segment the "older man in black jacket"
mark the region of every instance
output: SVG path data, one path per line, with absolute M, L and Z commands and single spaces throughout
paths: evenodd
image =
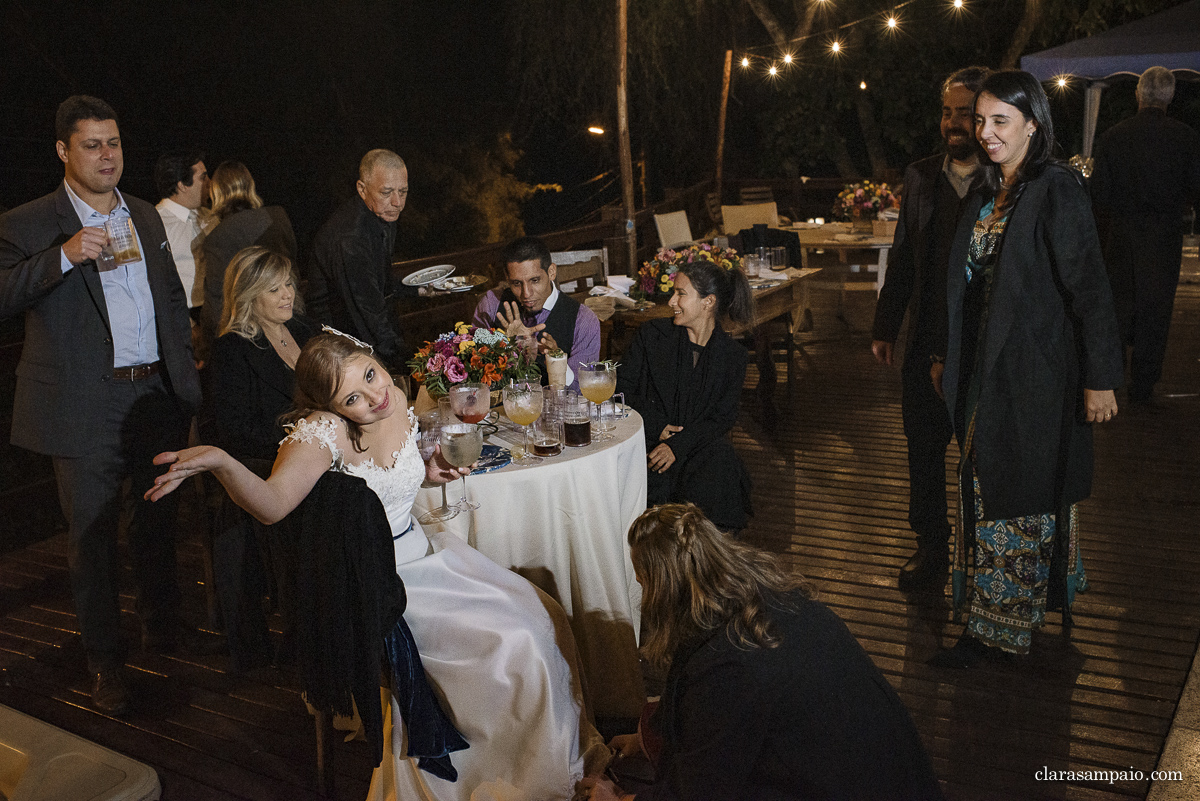
M 309 312 L 318 322 L 330 325 L 371 345 L 387 367 L 401 366 L 406 355 L 403 337 L 397 329 L 390 304 L 394 295 L 405 292 L 393 279 L 391 266 L 398 218 L 405 205 L 408 192 L 408 173 L 404 161 L 391 150 L 377 149 L 368 152 L 360 163 L 356 195 L 335 211 L 318 232 L 313 243 L 313 257 L 307 273 L 307 297 Z
M 893 255 L 878 302 L 873 327 L 872 351 L 880 363 L 892 365 L 894 344 L 908 309 L 909 328 L 902 372 L 902 413 L 908 448 L 910 483 L 909 523 L 917 536 L 917 551 L 901 569 L 899 584 L 904 591 L 942 588 L 949 568 L 945 452 L 953 433 L 949 416 L 931 381 L 931 362 L 939 368 L 946 349 L 946 276 L 949 254 L 961 206 L 977 163 L 978 148 L 973 131 L 973 97 L 989 70 L 970 66 L 949 76 L 943 84 L 941 134 L 948 151 L 911 164 L 907 169 Z
M 1164 67 L 1152 67 L 1142 74 L 1137 86 L 1138 114 L 1108 129 L 1097 144 L 1091 186 L 1093 201 L 1123 341 L 1132 348 L 1129 400 L 1134 403 L 1148 402 L 1161 373 L 1182 257 L 1182 214 L 1187 205 L 1200 203 L 1200 134 L 1165 113 L 1174 95 L 1174 76 Z

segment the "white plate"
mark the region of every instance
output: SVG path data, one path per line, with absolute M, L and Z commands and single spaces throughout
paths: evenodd
M 432 288 L 440 291 L 453 292 L 463 292 L 468 291 L 478 286 L 487 280 L 481 276 L 475 275 L 468 275 L 466 276 L 454 276 L 443 279 L 432 284 Z
M 437 265 L 422 269 L 406 276 L 402 280 L 402 284 L 409 286 L 422 286 L 445 279 L 453 273 L 456 269 L 454 265 L 445 264 L 441 265 Z

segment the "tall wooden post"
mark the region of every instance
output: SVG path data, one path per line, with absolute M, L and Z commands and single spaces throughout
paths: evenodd
M 617 96 L 619 151 L 622 186 L 623 205 L 625 216 L 625 235 L 627 250 L 627 275 L 635 275 L 637 268 L 637 247 L 636 236 L 633 176 L 627 103 L 627 20 L 628 0 L 618 0 L 616 48 L 617 46 Z
M 718 139 L 716 153 L 715 176 L 715 190 L 718 204 L 722 202 L 723 180 L 723 157 L 728 98 L 729 94 L 731 79 L 732 50 L 727 50 L 725 56 L 723 81 L 718 126 Z

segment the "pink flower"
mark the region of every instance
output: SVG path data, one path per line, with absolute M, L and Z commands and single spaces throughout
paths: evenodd
M 466 368 L 462 362 L 456 355 L 446 360 L 444 370 L 446 378 L 453 383 L 457 383 L 465 381 L 468 376 Z
M 445 356 L 440 352 L 434 354 L 429 360 L 427 364 L 427 371 L 432 374 L 440 374 L 445 366 L 446 362 Z

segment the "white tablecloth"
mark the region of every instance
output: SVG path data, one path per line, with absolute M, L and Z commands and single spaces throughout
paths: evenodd
M 586 691 L 596 714 L 607 716 L 639 716 L 645 697 L 636 651 L 640 620 L 641 586 L 635 581 L 626 536 L 631 524 L 647 505 L 646 455 L 641 417 L 632 410 L 628 418 L 616 421 L 615 441 L 567 449 L 560 455 L 526 467 L 511 466 L 467 479 L 467 496 L 481 508 L 441 523 L 425 524 L 426 529 L 452 531 L 495 562 L 522 575 L 557 600 L 569 615 L 585 675 Z M 413 507 L 418 515 L 441 504 L 441 488 L 427 487 L 420 491 Z M 519 433 L 503 429 L 487 441 L 506 446 L 512 441 L 519 442 Z M 447 486 L 451 504 L 460 497 L 462 485 L 456 481 Z

